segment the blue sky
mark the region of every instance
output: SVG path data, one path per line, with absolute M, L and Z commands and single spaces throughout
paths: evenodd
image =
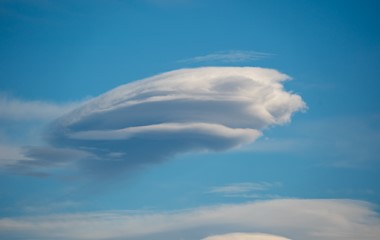
M 195 239 L 201 240 L 256 239 L 379 239 L 380 220 L 378 216 L 380 160 L 380 101 L 378 92 L 380 69 L 380 4 L 376 1 L 250 1 L 172 0 L 106 1 L 0 0 L 0 237 L 6 239 Z

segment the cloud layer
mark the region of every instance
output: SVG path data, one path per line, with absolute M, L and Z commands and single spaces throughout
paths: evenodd
M 119 171 L 120 173 L 167 160 L 181 153 L 208 151 L 222 151 L 238 147 L 251 142 L 261 136 L 262 130 L 272 125 L 279 125 L 289 122 L 293 113 L 306 108 L 305 104 L 298 95 L 285 91 L 282 83 L 290 77 L 272 69 L 248 67 L 202 67 L 204 68 L 185 69 L 173 71 L 123 85 L 84 103 L 70 112 L 60 117 L 50 124 L 46 134 L 46 146 L 28 146 L 22 150 L 24 157 L 16 165 L 8 168 L 15 171 L 30 172 L 30 168 L 41 169 L 45 167 L 74 166 L 94 174 L 113 175 Z M 9 106 L 4 115 L 10 118 L 25 118 L 23 109 L 33 110 L 33 114 L 27 114 L 32 118 L 56 116 L 58 111 L 64 113 L 60 108 L 39 102 L 23 103 L 13 100 L 7 102 Z M 34 110 L 46 109 L 41 114 Z
M 29 172 L 31 166 L 41 165 L 41 160 L 39 155 L 37 159 L 33 158 L 33 154 L 29 156 L 29 147 L 25 147 L 31 145 L 42 144 L 43 140 L 42 139 L 41 133 L 46 125 L 56 118 L 65 114 L 80 106 L 81 102 L 76 102 L 61 104 L 52 102 L 20 99 L 4 93 L 0 93 L 0 169 L 16 170 L 19 174 L 21 169 L 24 169 L 20 172 Z
M 281 199 L 241 204 L 213 206 L 182 211 L 168 212 L 137 212 L 119 211 L 54 215 L 34 217 L 0 218 L 0 238 L 13 239 L 41 239 L 72 240 L 115 239 L 156 240 L 179 239 L 187 240 L 200 239 L 212 240 L 217 239 L 229 240 L 278 239 L 339 240 L 355 240 L 360 239 L 377 240 L 380 235 L 380 220 L 372 205 L 362 201 L 340 200 L 322 200 Z M 273 235 L 261 235 L 267 238 L 258 238 L 259 234 L 241 235 L 246 238 L 236 238 L 237 235 L 224 235 L 237 232 L 244 233 L 265 233 Z
M 293 113 L 306 107 L 300 96 L 285 91 L 281 82 L 290 78 L 286 75 L 275 70 L 250 67 L 202 67 L 204 68 L 185 69 L 169 72 L 120 86 L 92 100 L 68 114 L 58 119 L 51 127 L 49 131 L 49 143 L 55 147 L 76 149 L 89 152 L 97 158 L 91 161 L 91 167 L 100 167 L 104 173 L 106 169 L 124 169 L 163 161 L 180 153 L 192 151 L 219 151 L 231 149 L 253 141 L 261 135 L 261 130 L 271 125 L 282 124 L 289 122 Z

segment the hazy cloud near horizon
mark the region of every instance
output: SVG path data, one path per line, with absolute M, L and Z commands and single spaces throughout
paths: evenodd
M 126 239 L 151 240 L 181 239 L 188 240 L 198 239 L 209 240 L 226 240 L 245 239 L 253 240 L 260 239 L 281 240 L 289 239 L 328 240 L 355 240 L 360 239 L 377 240 L 380 233 L 380 220 L 373 206 L 369 202 L 337 199 L 278 199 L 240 204 L 224 205 L 218 205 L 192 209 L 161 212 L 136 212 L 130 211 L 89 212 L 70 214 L 60 214 L 41 216 L 17 217 L 0 218 L 0 237 L 5 236 L 11 240 L 29 238 L 39 239 L 76 240 Z M 272 234 L 271 235 L 255 234 L 242 234 L 251 232 Z M 239 232 L 240 234 L 229 234 Z

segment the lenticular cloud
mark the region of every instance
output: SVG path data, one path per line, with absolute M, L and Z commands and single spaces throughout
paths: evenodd
M 253 141 L 261 135 L 261 130 L 271 125 L 283 124 L 290 121 L 292 114 L 305 108 L 305 104 L 299 96 L 284 90 L 282 82 L 290 78 L 286 75 L 271 69 L 248 67 L 205 67 L 201 68 L 176 70 L 120 86 L 90 101 L 68 114 L 58 119 L 51 127 L 49 134 L 49 142 L 56 147 L 73 148 L 89 152 L 102 161 L 113 160 L 123 166 L 136 166 L 142 164 L 159 162 L 179 153 L 193 151 L 218 151 L 231 149 Z

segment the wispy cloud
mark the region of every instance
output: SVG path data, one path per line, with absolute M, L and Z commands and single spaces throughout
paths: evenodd
M 78 102 L 60 104 L 44 101 L 37 101 L 33 100 L 31 101 L 19 99 L 3 93 L 4 94 L 0 94 L 0 120 L 20 121 L 39 120 L 51 120 L 57 117 L 61 116 L 79 106 L 82 103 Z
M 251 51 L 231 50 L 229 51 L 223 51 L 210 54 L 201 56 L 198 56 L 182 60 L 179 62 L 190 63 L 203 63 L 208 62 L 213 63 L 217 62 L 228 63 L 239 63 L 246 62 L 255 61 L 271 57 L 273 56 L 273 54 L 260 52 Z
M 247 233 L 256 232 L 273 234 L 273 238 L 277 240 L 282 236 L 293 239 L 328 240 L 354 240 L 358 239 L 377 240 L 380 233 L 380 220 L 372 205 L 362 201 L 340 200 L 324 200 L 280 199 L 241 204 L 214 206 L 188 210 L 171 212 L 134 213 L 126 211 L 98 212 L 54 215 L 34 217 L 9 217 L 0 219 L 0 238 L 12 240 L 17 239 L 54 239 L 61 240 L 73 239 L 77 240 L 124 239 L 156 240 L 179 239 L 219 239 L 215 237 L 211 238 L 210 233 L 214 235 L 222 235 L 235 232 Z M 233 235 L 225 235 L 222 239 L 231 240 Z M 251 235 L 252 239 L 256 235 Z
M 245 67 L 208 67 L 204 68 L 184 69 L 162 74 L 121 86 L 87 102 L 82 106 L 59 118 L 50 127 L 48 133 L 48 143 L 55 148 L 48 152 L 49 146 L 44 147 L 44 151 L 30 151 L 26 155 L 42 163 L 46 153 L 57 153 L 57 157 L 48 157 L 62 160 L 62 154 L 70 150 L 74 152 L 87 152 L 86 157 L 79 162 L 83 169 L 94 174 L 113 175 L 130 171 L 143 166 L 164 161 L 180 153 L 206 151 L 223 151 L 238 147 L 253 141 L 261 135 L 261 130 L 272 125 L 283 124 L 290 121 L 293 113 L 305 108 L 305 104 L 298 95 L 285 91 L 281 83 L 290 77 L 272 69 Z M 63 151 L 56 150 L 61 147 Z
M 25 157 L 20 148 L 13 145 L 3 144 L 0 143 L 0 167 L 3 167 L 8 165 L 12 165 L 16 163 L 22 159 L 25 159 Z
M 246 193 L 254 191 L 262 191 L 270 189 L 274 187 L 278 187 L 282 185 L 279 183 L 275 183 L 263 182 L 259 183 L 251 182 L 245 182 L 243 183 L 238 183 L 230 184 L 223 186 L 215 187 L 210 190 L 211 193 L 235 194 L 238 193 Z
M 29 168 L 34 168 L 41 165 L 41 157 L 37 162 L 31 154 L 31 148 L 26 146 L 33 144 L 34 145 L 43 143 L 43 132 L 47 124 L 54 119 L 67 113 L 81 105 L 81 101 L 61 104 L 47 101 L 27 100 L 17 98 L 5 93 L 0 93 L 0 169 L 20 173 L 26 173 L 34 175 L 46 175 L 39 172 L 33 171 Z M 49 162 L 54 165 L 56 162 L 50 159 Z M 52 159 L 57 159 L 55 155 Z

